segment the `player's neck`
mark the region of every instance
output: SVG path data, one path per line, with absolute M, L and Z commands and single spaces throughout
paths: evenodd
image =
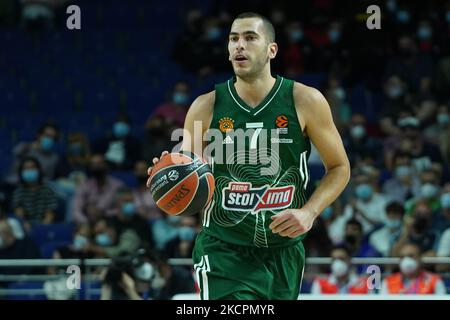
M 276 80 L 269 72 L 264 72 L 257 77 L 247 78 L 243 78 L 237 77 L 235 85 L 236 90 L 239 95 L 249 106 L 254 107 L 260 104 L 269 93 L 275 84 Z

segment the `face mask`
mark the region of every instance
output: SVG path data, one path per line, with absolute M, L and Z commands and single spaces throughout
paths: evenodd
M 221 33 L 220 29 L 216 27 L 212 27 L 207 30 L 207 38 L 210 40 L 216 40 L 220 37 Z
M 104 247 L 110 246 L 112 245 L 112 241 L 109 235 L 105 233 L 101 233 L 96 236 L 96 241 L 97 245 Z
M 397 20 L 402 23 L 408 23 L 410 20 L 410 15 L 408 11 L 407 11 L 401 10 L 403 11 L 398 11 L 397 16 Z
M 300 30 L 295 30 L 290 32 L 290 39 L 295 42 L 300 41 L 303 37 L 303 32 Z
M 401 272 L 407 275 L 409 275 L 415 272 L 418 268 L 418 264 L 416 260 L 410 257 L 405 257 L 401 259 L 399 267 L 400 267 Z
M 167 218 L 167 222 L 171 224 L 178 224 L 181 218 L 178 216 L 168 216 Z
M 76 250 L 80 250 L 86 246 L 89 242 L 89 241 L 85 236 L 77 234 L 74 239 L 73 244 L 73 246 Z
M 450 115 L 445 113 L 443 114 L 438 114 L 437 116 L 437 120 L 440 125 L 445 125 L 449 124 L 450 120 Z
M 188 98 L 187 94 L 186 94 L 182 92 L 174 92 L 173 97 L 173 101 L 175 104 L 182 105 L 186 105 L 188 102 Z
M 419 38 L 423 40 L 428 39 L 431 37 L 432 33 L 431 29 L 428 27 L 420 27 L 418 30 L 417 34 Z
M 334 90 L 334 93 L 337 99 L 342 101 L 343 100 L 344 100 L 346 95 L 345 91 L 341 88 L 338 88 Z
M 389 12 L 394 12 L 396 10 L 397 6 L 396 2 L 393 0 L 389 0 L 391 1 L 387 1 L 386 6 Z
M 129 133 L 130 131 L 130 127 L 127 123 L 123 122 L 119 122 L 115 123 L 113 128 L 114 134 L 117 138 L 122 138 L 126 137 Z
M 40 140 L 40 145 L 43 150 L 48 151 L 53 149 L 55 143 L 53 138 L 51 138 L 47 136 L 42 136 Z
M 155 275 L 154 279 L 152 281 L 151 285 L 152 289 L 158 290 L 159 289 L 163 288 L 166 284 L 166 279 L 159 274 L 159 272 L 156 272 Z
M 330 207 L 328 207 L 324 209 L 321 215 L 323 218 L 323 219 L 327 220 L 328 219 L 332 216 L 333 212 L 332 208 Z
M 367 200 L 372 196 L 373 192 L 372 186 L 368 184 L 361 184 L 357 186 L 355 191 L 357 197 L 363 200 Z
M 25 183 L 34 183 L 38 181 L 39 177 L 39 171 L 36 169 L 24 169 L 22 172 L 22 177 Z
M 82 150 L 82 144 L 78 142 L 76 143 L 72 143 L 69 147 L 69 151 L 71 155 L 76 155 L 76 156 L 81 154 Z
M 392 86 L 388 89 L 387 93 L 390 98 L 395 99 L 403 95 L 403 90 L 401 86 Z
M 442 208 L 446 209 L 450 209 L 450 192 L 448 192 L 441 195 L 440 201 Z
M 129 216 L 130 216 L 134 215 L 136 210 L 135 205 L 133 202 L 127 202 L 122 205 L 122 211 L 124 215 Z
M 420 192 L 423 197 L 427 199 L 431 199 L 431 198 L 435 197 L 439 190 L 439 188 L 435 185 L 431 183 L 425 183 L 425 184 L 421 186 Z
M 195 232 L 194 228 L 185 226 L 179 228 L 179 236 L 180 240 L 185 241 L 192 241 L 195 237 L 196 232 Z
M 401 227 L 401 220 L 393 219 L 387 219 L 385 223 L 385 226 L 390 229 L 397 229 Z
M 350 131 L 351 136 L 356 139 L 359 139 L 365 136 L 365 128 L 361 125 L 355 125 L 357 126 L 353 126 Z
M 134 272 L 137 279 L 144 281 L 150 281 L 154 276 L 155 271 L 153 267 L 149 262 L 144 262 L 140 267 L 135 269 L 135 272 Z
M 357 241 L 357 237 L 354 235 L 349 235 L 345 236 L 345 241 L 352 246 L 356 245 Z
M 336 30 L 330 30 L 328 34 L 329 36 L 329 40 L 330 38 L 331 43 L 335 43 L 339 41 L 340 37 L 341 36 L 340 31 Z
M 337 277 L 341 277 L 348 273 L 348 264 L 342 260 L 341 259 L 337 259 L 332 262 L 331 267 L 332 274 L 336 276 Z
M 407 176 L 409 176 L 411 173 L 411 168 L 409 166 L 405 166 L 403 165 L 395 168 L 395 177 L 400 178 Z

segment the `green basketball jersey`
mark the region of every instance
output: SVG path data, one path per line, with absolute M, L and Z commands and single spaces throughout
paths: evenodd
M 217 147 L 212 152 L 211 166 L 215 179 L 215 189 L 213 199 L 205 209 L 203 219 L 203 232 L 226 242 L 239 245 L 262 247 L 278 247 L 293 244 L 302 239 L 304 235 L 294 239 L 274 234 L 268 227 L 272 221 L 271 216 L 288 208 L 301 208 L 306 201 L 306 188 L 309 178 L 307 163 L 311 148 L 309 139 L 303 135 L 294 104 L 293 91 L 294 81 L 277 76 L 275 84 L 265 99 L 256 108 L 249 107 L 238 95 L 234 86 L 235 77 L 215 86 L 215 104 L 210 128 L 215 129 L 215 136 L 211 139 Z

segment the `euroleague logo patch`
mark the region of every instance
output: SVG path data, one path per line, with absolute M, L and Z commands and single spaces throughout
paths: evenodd
M 287 128 L 288 124 L 288 117 L 284 115 L 281 115 L 277 117 L 275 123 L 277 128 Z
M 168 178 L 172 181 L 174 181 L 178 179 L 179 178 L 179 174 L 178 171 L 174 170 L 171 170 L 168 174 Z
M 295 186 L 291 185 L 282 187 L 276 187 L 270 188 L 268 185 L 257 188 L 252 188 L 252 184 L 247 182 L 230 182 L 228 187 L 222 189 L 222 204 L 223 208 L 232 211 L 249 211 L 256 212 L 260 210 L 270 210 L 287 208 L 292 202 L 295 189 Z
M 230 131 L 234 129 L 234 120 L 228 117 L 224 117 L 219 120 L 219 128 L 221 132 L 225 133 Z

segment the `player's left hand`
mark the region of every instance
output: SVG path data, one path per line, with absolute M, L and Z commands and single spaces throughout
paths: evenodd
M 316 216 L 313 212 L 302 208 L 300 209 L 286 209 L 271 217 L 273 221 L 269 226 L 273 233 L 278 233 L 280 236 L 294 238 L 299 236 L 307 232 L 311 229 Z

